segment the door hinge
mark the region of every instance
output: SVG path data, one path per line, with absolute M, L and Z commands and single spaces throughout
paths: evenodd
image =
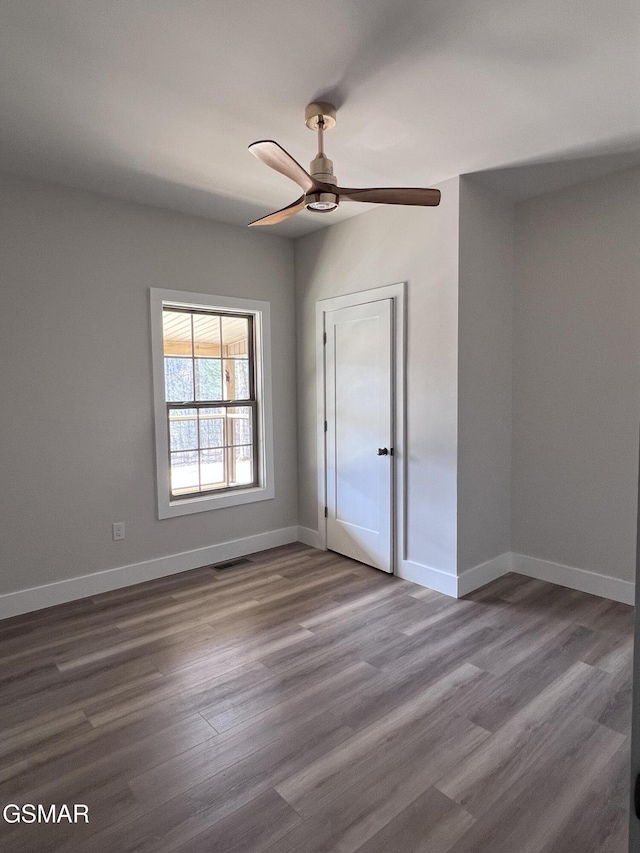
M 323 344 L 326 345 L 327 341 L 327 334 L 325 331 L 323 334 Z
M 640 773 L 636 778 L 634 789 L 634 807 L 635 813 L 637 818 L 640 819 Z
M 327 432 L 328 428 L 328 425 L 326 419 L 324 422 L 324 432 Z
M 324 508 L 324 517 L 327 518 L 328 516 L 328 509 L 326 505 Z

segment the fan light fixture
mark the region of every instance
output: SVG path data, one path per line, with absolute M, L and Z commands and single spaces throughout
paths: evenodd
M 338 203 L 335 196 L 332 198 L 325 198 L 332 194 L 322 193 L 317 201 L 307 201 L 306 206 L 308 210 L 324 212 L 330 211 L 334 209 L 338 206 Z
M 309 173 L 274 140 L 260 140 L 249 146 L 250 152 L 265 164 L 294 181 L 303 191 L 303 195 L 287 207 L 252 222 L 250 226 L 278 224 L 305 209 L 316 213 L 329 213 L 337 208 L 341 200 L 402 205 L 435 206 L 439 204 L 441 195 L 438 189 L 408 188 L 378 188 L 358 189 L 338 187 L 333 171 L 333 163 L 324 152 L 324 132 L 334 127 L 336 123 L 336 108 L 327 102 L 313 102 L 305 108 L 305 125 L 318 133 L 318 152 L 311 164 Z

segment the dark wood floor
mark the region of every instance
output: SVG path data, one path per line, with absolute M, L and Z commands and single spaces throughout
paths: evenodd
M 334 555 L 295 545 L 253 556 L 247 564 L 222 572 L 205 568 L 0 623 L 0 803 L 89 804 L 89 825 L 0 825 L 0 849 L 8 851 L 236 853 L 321 853 L 622 853 L 626 851 L 632 636 L 632 608 L 511 574 L 458 602 Z

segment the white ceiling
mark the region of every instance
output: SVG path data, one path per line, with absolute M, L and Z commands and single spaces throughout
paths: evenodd
M 305 103 L 322 96 L 338 105 L 338 124 L 325 141 L 340 183 L 351 186 L 429 186 L 455 175 L 490 170 L 494 187 L 515 197 L 534 194 L 544 182 L 544 190 L 640 161 L 640 3 L 631 0 L 282 0 L 0 0 L 0 168 L 240 224 L 294 201 L 297 187 L 253 158 L 246 146 L 257 139 L 274 138 L 307 167 L 315 151 L 315 137 L 303 125 Z M 330 215 L 303 213 L 274 230 L 295 237 L 369 207 L 347 203 Z

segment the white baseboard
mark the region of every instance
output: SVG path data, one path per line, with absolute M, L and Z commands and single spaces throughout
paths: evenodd
M 396 576 L 452 597 L 458 597 L 457 590 L 457 584 L 458 580 L 455 575 L 408 560 L 402 560 L 395 573 Z
M 457 597 L 462 597 L 512 571 L 512 556 L 511 552 L 506 552 L 496 557 L 465 571 L 458 576 Z
M 0 619 L 29 612 L 182 572 L 217 562 L 221 562 L 264 550 L 298 541 L 298 526 L 293 526 L 206 547 L 94 573 L 10 593 L 0 595 Z
M 541 580 L 561 585 L 566 587 L 627 604 L 633 605 L 635 601 L 635 583 L 585 570 L 516 553 L 511 553 L 512 565 L 511 571 Z
M 507 552 L 493 559 L 467 570 L 458 576 L 411 561 L 403 561 L 397 576 L 446 595 L 457 598 L 466 595 L 475 590 L 511 571 L 511 554 Z
M 288 527 L 236 540 L 60 581 L 40 586 L 0 595 L 0 619 L 25 613 L 193 569 L 202 566 L 235 558 L 298 541 L 319 549 L 319 533 L 304 527 Z M 635 600 L 635 583 L 517 553 L 507 552 L 491 560 L 470 569 L 458 576 L 405 559 L 396 571 L 396 576 L 453 597 L 463 596 L 511 571 L 623 603 L 633 605 Z
M 323 549 L 319 532 L 305 527 L 299 526 L 298 529 L 298 541 L 309 546 L 323 550 Z
M 396 573 L 399 577 L 453 597 L 462 597 L 510 572 L 514 572 L 530 577 L 627 604 L 635 605 L 635 583 L 628 581 L 512 552 L 506 552 L 457 576 L 410 561 L 404 561 Z

